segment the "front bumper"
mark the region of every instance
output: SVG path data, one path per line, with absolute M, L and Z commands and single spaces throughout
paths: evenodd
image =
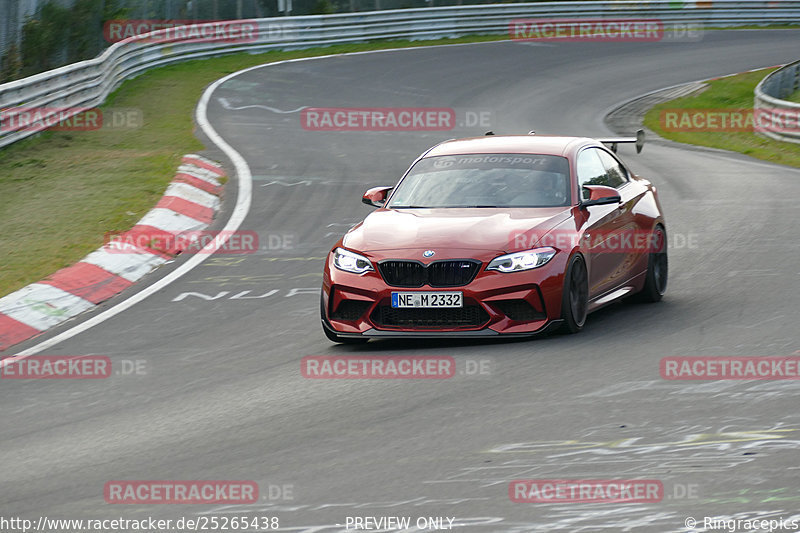
M 526 336 L 542 333 L 560 324 L 564 264 L 558 254 L 549 263 L 539 268 L 523 272 L 505 273 L 485 270 L 486 263 L 482 262 L 477 276 L 467 285 L 443 288 L 426 285 L 414 288 L 389 286 L 377 270 L 360 275 L 345 272 L 335 268 L 329 258 L 323 278 L 322 305 L 323 326 L 337 335 L 345 337 L 392 338 L 428 338 L 432 337 L 465 338 L 508 336 Z M 463 293 L 463 308 L 397 309 L 391 307 L 391 292 L 409 292 L 456 291 Z
M 525 333 L 500 333 L 491 329 L 455 331 L 403 331 L 368 329 L 362 333 L 343 333 L 335 330 L 323 319 L 323 327 L 341 337 L 349 338 L 404 339 L 444 338 L 455 339 L 496 338 L 523 338 L 544 333 L 556 329 L 564 322 L 560 318 L 548 322 L 544 327 L 537 331 Z

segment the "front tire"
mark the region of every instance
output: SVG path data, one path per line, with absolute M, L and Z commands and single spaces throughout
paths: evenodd
M 586 320 L 588 307 L 588 276 L 584 258 L 577 253 L 570 260 L 565 276 L 565 280 L 562 295 L 562 315 L 563 323 L 562 330 L 566 333 L 576 333 L 582 330 Z
M 652 252 L 648 254 L 648 263 L 645 282 L 643 289 L 639 294 L 640 300 L 644 302 L 657 302 L 661 300 L 666 290 L 668 277 L 668 267 L 666 234 L 665 229 L 660 225 L 654 229 L 652 242 L 656 251 Z

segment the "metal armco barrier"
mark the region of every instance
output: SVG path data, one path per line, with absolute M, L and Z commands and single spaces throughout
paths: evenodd
M 449 38 L 473 34 L 508 34 L 511 21 L 517 19 L 584 18 L 629 18 L 658 19 L 664 24 L 695 24 L 707 29 L 757 24 L 777 24 L 800 23 L 800 0 L 785 0 L 774 2 L 770 0 L 683 2 L 672 0 L 626 1 L 597 1 L 550 2 L 409 9 L 360 13 L 252 19 L 257 31 L 253 39 L 234 42 L 228 37 L 217 40 L 176 37 L 175 31 L 161 30 L 115 43 L 98 57 L 69 65 L 0 86 L 0 148 L 35 133 L 29 126 L 19 126 L 14 114 L 33 108 L 46 110 L 61 119 L 82 109 L 100 105 L 112 91 L 124 81 L 152 68 L 182 61 L 239 52 L 254 53 L 280 49 L 294 49 L 386 39 L 404 39 L 415 40 Z
M 754 119 L 759 121 L 757 131 L 766 136 L 778 140 L 796 143 L 800 143 L 800 103 L 782 100 L 800 89 L 800 61 L 796 61 L 777 70 L 765 77 L 757 86 L 755 90 L 754 109 Z

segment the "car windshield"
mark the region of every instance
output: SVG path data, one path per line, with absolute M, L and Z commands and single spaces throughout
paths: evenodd
M 552 155 L 522 154 L 468 154 L 464 155 L 430 157 L 419 160 L 396 188 L 387 207 L 394 208 L 539 207 L 552 207 L 569 205 L 569 166 L 566 158 Z

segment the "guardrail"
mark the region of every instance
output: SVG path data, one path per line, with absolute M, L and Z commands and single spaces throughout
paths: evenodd
M 754 121 L 757 121 L 756 131 L 773 139 L 787 142 L 800 143 L 800 103 L 782 100 L 800 89 L 800 60 L 784 66 L 768 75 L 755 87 L 754 108 Z
M 270 18 L 247 21 L 255 26 L 255 37 L 249 41 L 233 42 L 228 38 L 212 40 L 176 36 L 174 30 L 161 30 L 130 38 L 112 45 L 96 58 L 72 64 L 0 86 L 0 148 L 40 131 L 14 119 L 32 108 L 44 110 L 44 122 L 53 117 L 66 118 L 88 108 L 100 105 L 110 93 L 124 81 L 152 68 L 182 61 L 238 52 L 261 52 L 279 49 L 294 49 L 386 39 L 404 39 L 415 40 L 457 37 L 472 34 L 508 34 L 511 20 L 518 19 L 587 18 L 633 18 L 658 19 L 664 24 L 688 24 L 718 28 L 757 24 L 781 24 L 800 23 L 800 0 L 784 0 L 774 3 L 768 0 L 715 0 L 707 5 L 703 2 L 680 4 L 673 0 L 625 1 L 595 1 L 553 2 L 424 8 L 359 13 Z

